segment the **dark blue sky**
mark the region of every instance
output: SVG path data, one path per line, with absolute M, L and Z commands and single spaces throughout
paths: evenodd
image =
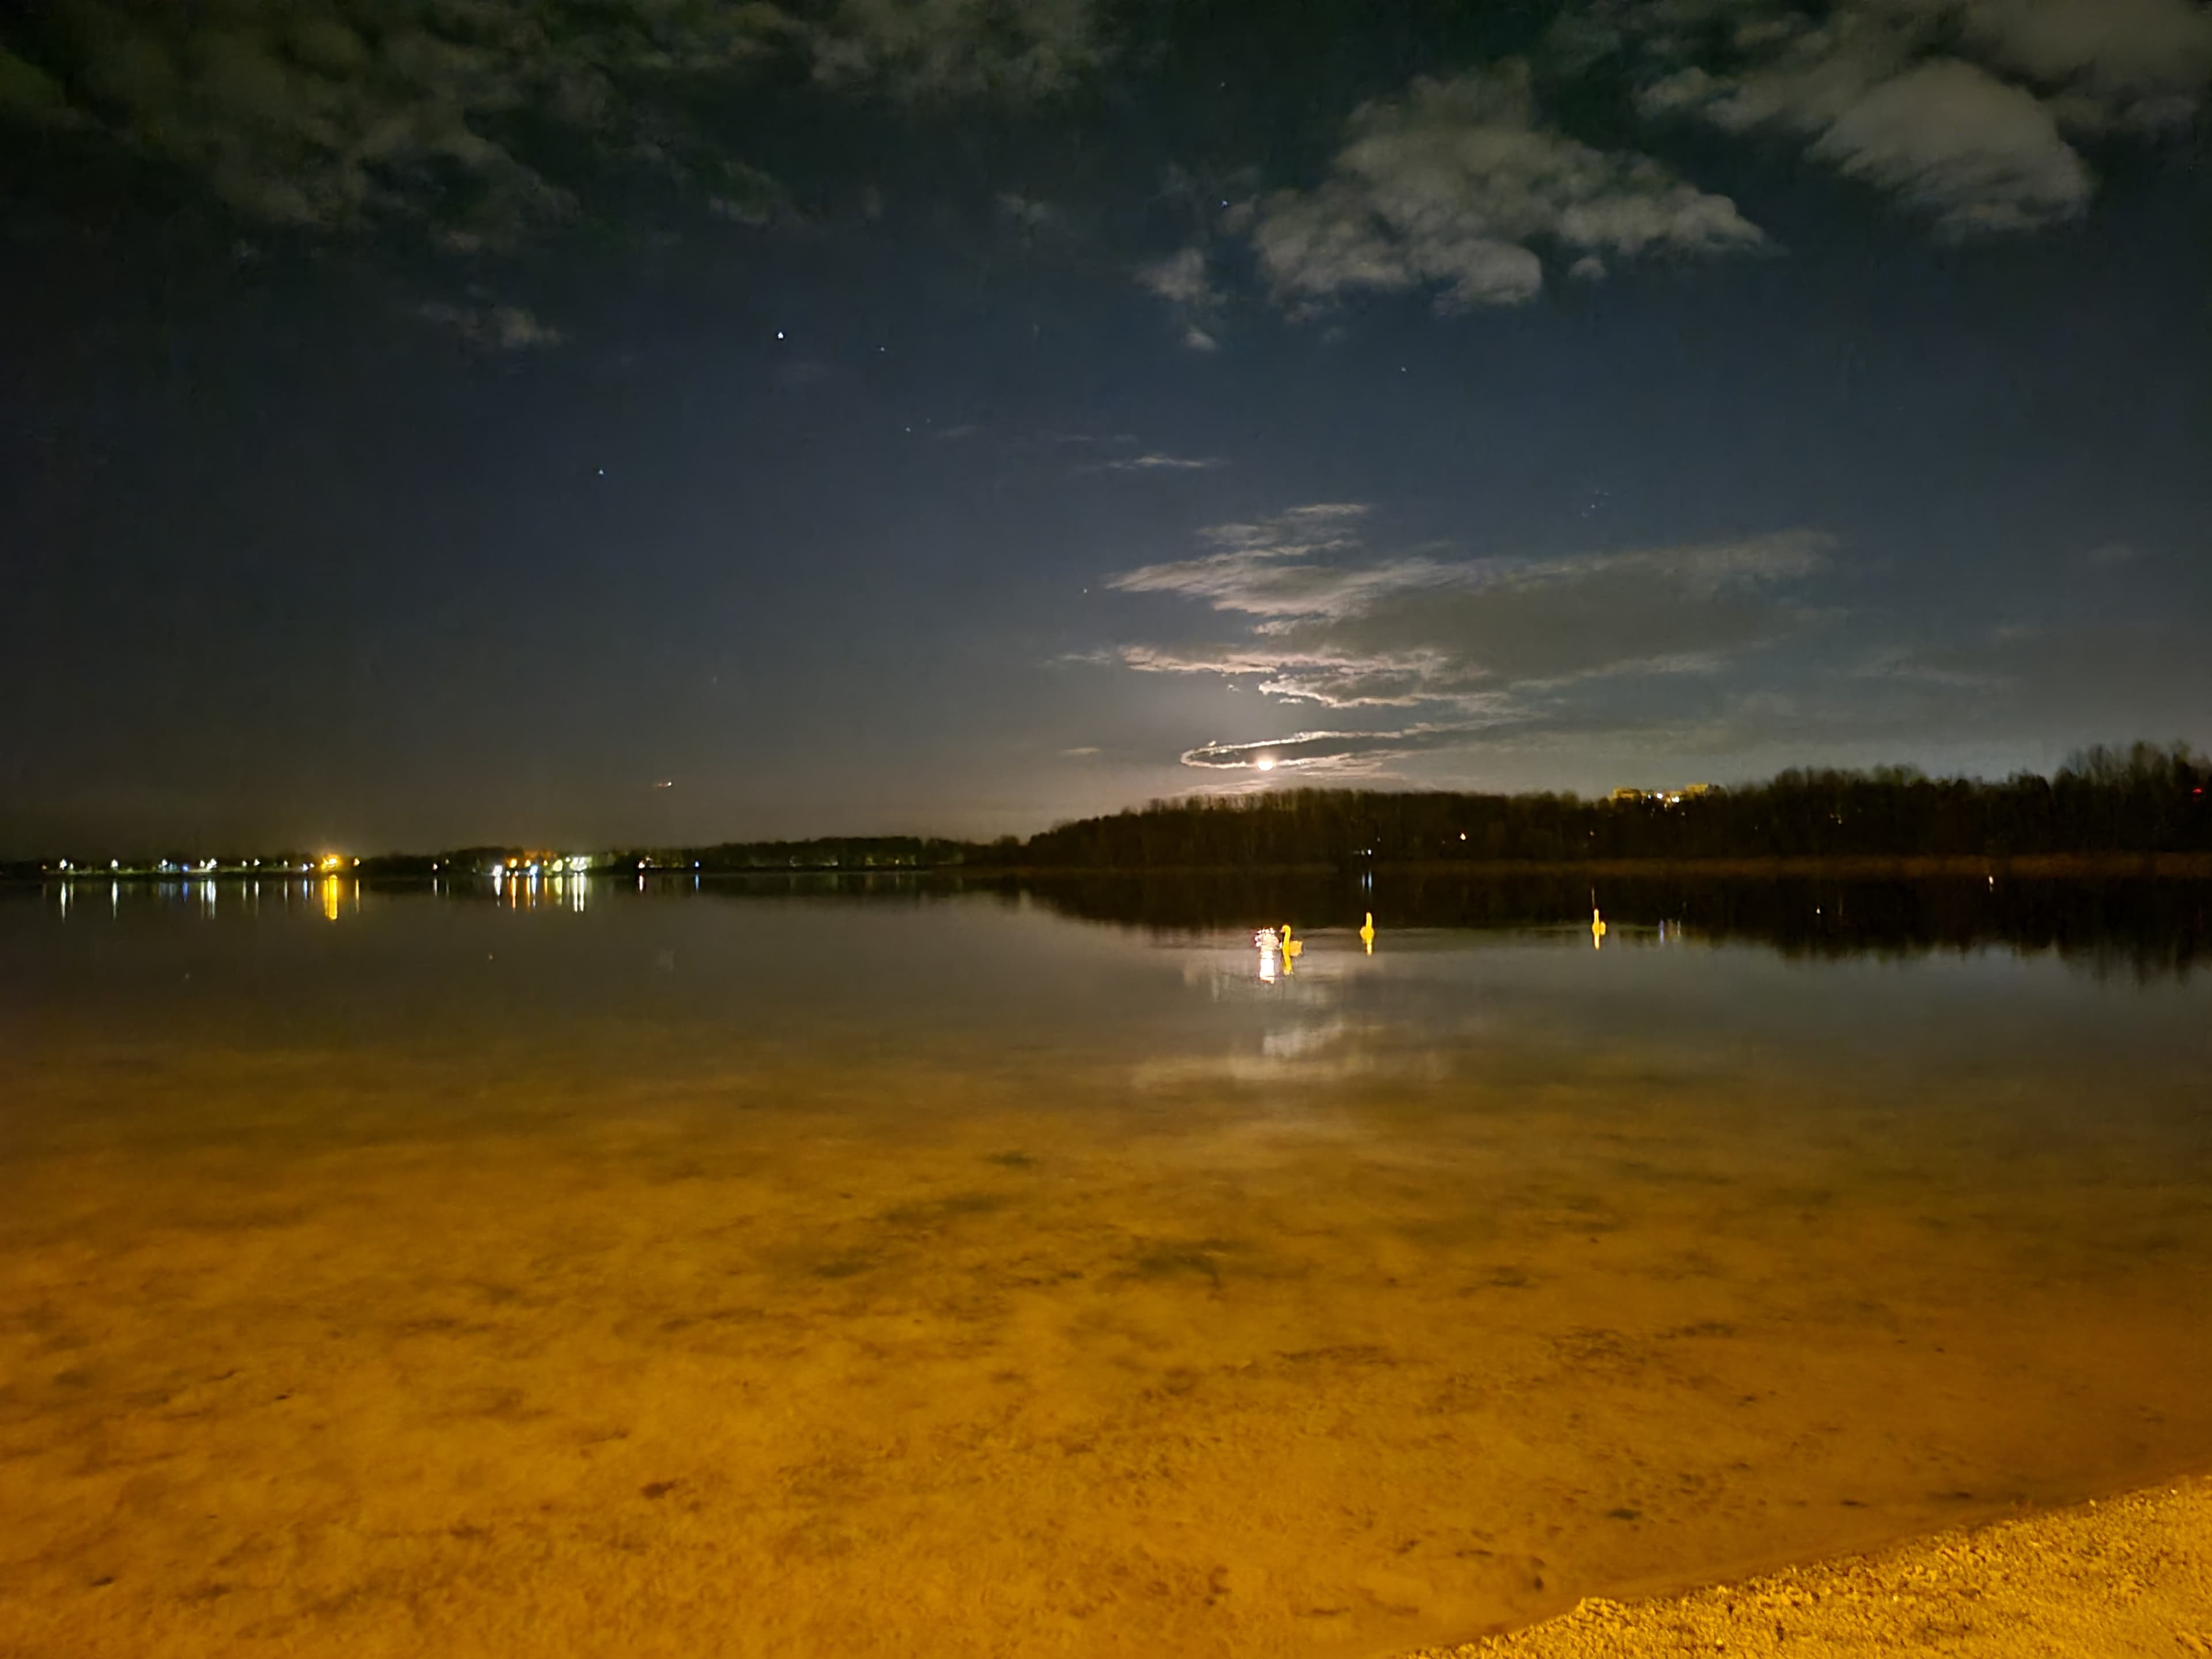
M 801 8 L 233 3 L 202 11 L 64 0 L 0 27 L 9 173 L 0 342 L 6 538 L 0 552 L 0 847 L 328 842 L 354 847 L 912 830 L 999 834 L 1169 793 L 1339 780 L 1510 788 L 1727 780 L 1815 762 L 2004 773 L 2100 739 L 2212 739 L 2211 10 L 2192 0 L 1856 0 L 1838 6 L 1643 0 L 1539 7 L 1109 6 L 1083 0 L 846 0 Z

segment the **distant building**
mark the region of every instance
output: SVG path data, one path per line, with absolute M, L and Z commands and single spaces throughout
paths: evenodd
M 1649 790 L 1631 787 L 1618 787 L 1610 792 L 1607 799 L 1613 804 L 1655 803 L 1666 807 L 1675 806 L 1683 801 L 1722 793 L 1717 786 L 1701 782 L 1684 786 L 1676 790 Z

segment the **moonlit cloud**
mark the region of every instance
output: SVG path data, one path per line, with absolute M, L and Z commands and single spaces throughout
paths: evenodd
M 1647 156 L 1601 151 L 1540 123 L 1526 66 L 1510 64 L 1448 79 L 1417 78 L 1401 97 L 1374 101 L 1356 111 L 1327 179 L 1310 190 L 1280 191 L 1262 199 L 1250 235 L 1261 269 L 1277 299 L 1294 311 L 1310 311 L 1354 290 L 1429 292 L 1442 309 L 1522 303 L 1544 288 L 1542 249 L 1558 250 L 1568 258 L 1659 253 L 1705 256 L 1757 247 L 1765 240 L 1727 198 L 1697 190 Z
M 1109 580 L 1112 591 L 1190 600 L 1234 626 L 1208 637 L 1124 641 L 1120 663 L 1136 672 L 1212 677 L 1250 687 L 1269 701 L 1336 709 L 1431 710 L 1433 718 L 1378 735 L 1391 740 L 1330 750 L 1332 764 L 1452 747 L 1503 726 L 1568 726 L 1584 719 L 1602 683 L 1709 678 L 1815 623 L 1822 613 L 1796 590 L 1826 566 L 1833 538 L 1813 531 L 1791 531 L 1731 541 L 1567 556 L 1463 557 L 1376 554 L 1365 546 L 1364 506 L 1328 502 L 1203 532 L 1208 550 L 1192 559 L 1144 566 Z M 1248 744 L 1212 744 L 1192 751 L 1188 765 L 1237 765 Z M 1306 738 L 1345 738 L 1334 731 L 1304 733 L 1291 746 L 1268 745 L 1274 765 L 1301 764 Z
M 1106 463 L 1103 470 L 1119 471 L 1208 471 L 1222 467 L 1226 462 L 1217 457 L 1182 458 L 1153 452 Z
M 1473 722 L 1446 726 L 1414 726 L 1398 730 L 1373 732 L 1302 731 L 1280 738 L 1235 743 L 1210 742 L 1184 752 L 1180 758 L 1182 765 L 1202 769 L 1325 773 L 1337 775 L 1370 774 L 1389 763 L 1423 752 L 1460 748 L 1490 728 Z
M 1797 135 L 1814 159 L 1887 192 L 1953 238 L 2029 230 L 2080 216 L 2095 191 L 2095 177 L 2067 135 L 2186 126 L 2212 86 L 2212 11 L 2187 0 L 1855 0 L 1824 8 L 1758 1 L 1726 9 L 1710 0 L 1624 0 L 1595 7 L 1561 38 L 1589 45 L 1576 58 L 1622 50 L 1642 82 L 1638 106 L 1652 118 L 1694 118 L 1730 132 L 1771 131 Z M 1693 43 L 1726 40 L 1725 61 Z

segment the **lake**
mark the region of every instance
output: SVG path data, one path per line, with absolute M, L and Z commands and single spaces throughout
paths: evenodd
M 0 1650 L 13 1655 L 1381 1655 L 1539 1618 L 1585 1595 L 1664 1587 L 2112 1490 L 2212 1462 L 2212 901 L 2200 885 L 1459 884 L 1370 876 L 1010 884 L 582 879 L 446 890 L 331 883 L 79 884 L 0 891 Z M 1296 955 L 1255 937 L 1288 922 Z

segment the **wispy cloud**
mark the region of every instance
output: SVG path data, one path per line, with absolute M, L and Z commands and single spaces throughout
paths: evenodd
M 1157 453 L 1147 453 L 1104 463 L 1103 470 L 1116 471 L 1198 471 L 1215 470 L 1227 464 L 1218 457 L 1183 458 Z
M 1826 565 L 1833 538 L 1804 529 L 1723 541 L 1561 556 L 1451 556 L 1437 550 L 1384 554 L 1367 546 L 1368 508 L 1341 501 L 1300 507 L 1261 520 L 1222 524 L 1202 532 L 1197 556 L 1140 567 L 1108 579 L 1110 591 L 1188 600 L 1224 625 L 1208 635 L 1126 641 L 1117 648 L 1122 666 L 1140 672 L 1211 677 L 1247 685 L 1268 701 L 1334 709 L 1427 711 L 1431 718 L 1379 732 L 1304 731 L 1285 744 L 1206 744 L 1185 757 L 1191 766 L 1239 766 L 1265 747 L 1272 768 L 1327 754 L 1333 767 L 1450 747 L 1504 726 L 1560 726 L 1583 717 L 1586 706 L 1623 700 L 1600 687 L 1717 678 L 1744 657 L 1802 631 L 1822 616 L 1797 590 Z
M 506 303 L 469 307 L 432 301 L 419 307 L 417 314 L 425 319 L 449 329 L 475 344 L 491 349 L 512 351 L 549 348 L 563 343 L 567 337 L 559 330 L 542 322 L 527 308 Z
M 1186 751 L 1179 757 L 1185 767 L 1217 770 L 1370 775 L 1395 761 L 1424 752 L 1461 748 L 1515 717 L 1502 714 L 1495 721 L 1414 726 L 1388 731 L 1300 731 L 1279 738 L 1232 743 L 1210 742 Z

